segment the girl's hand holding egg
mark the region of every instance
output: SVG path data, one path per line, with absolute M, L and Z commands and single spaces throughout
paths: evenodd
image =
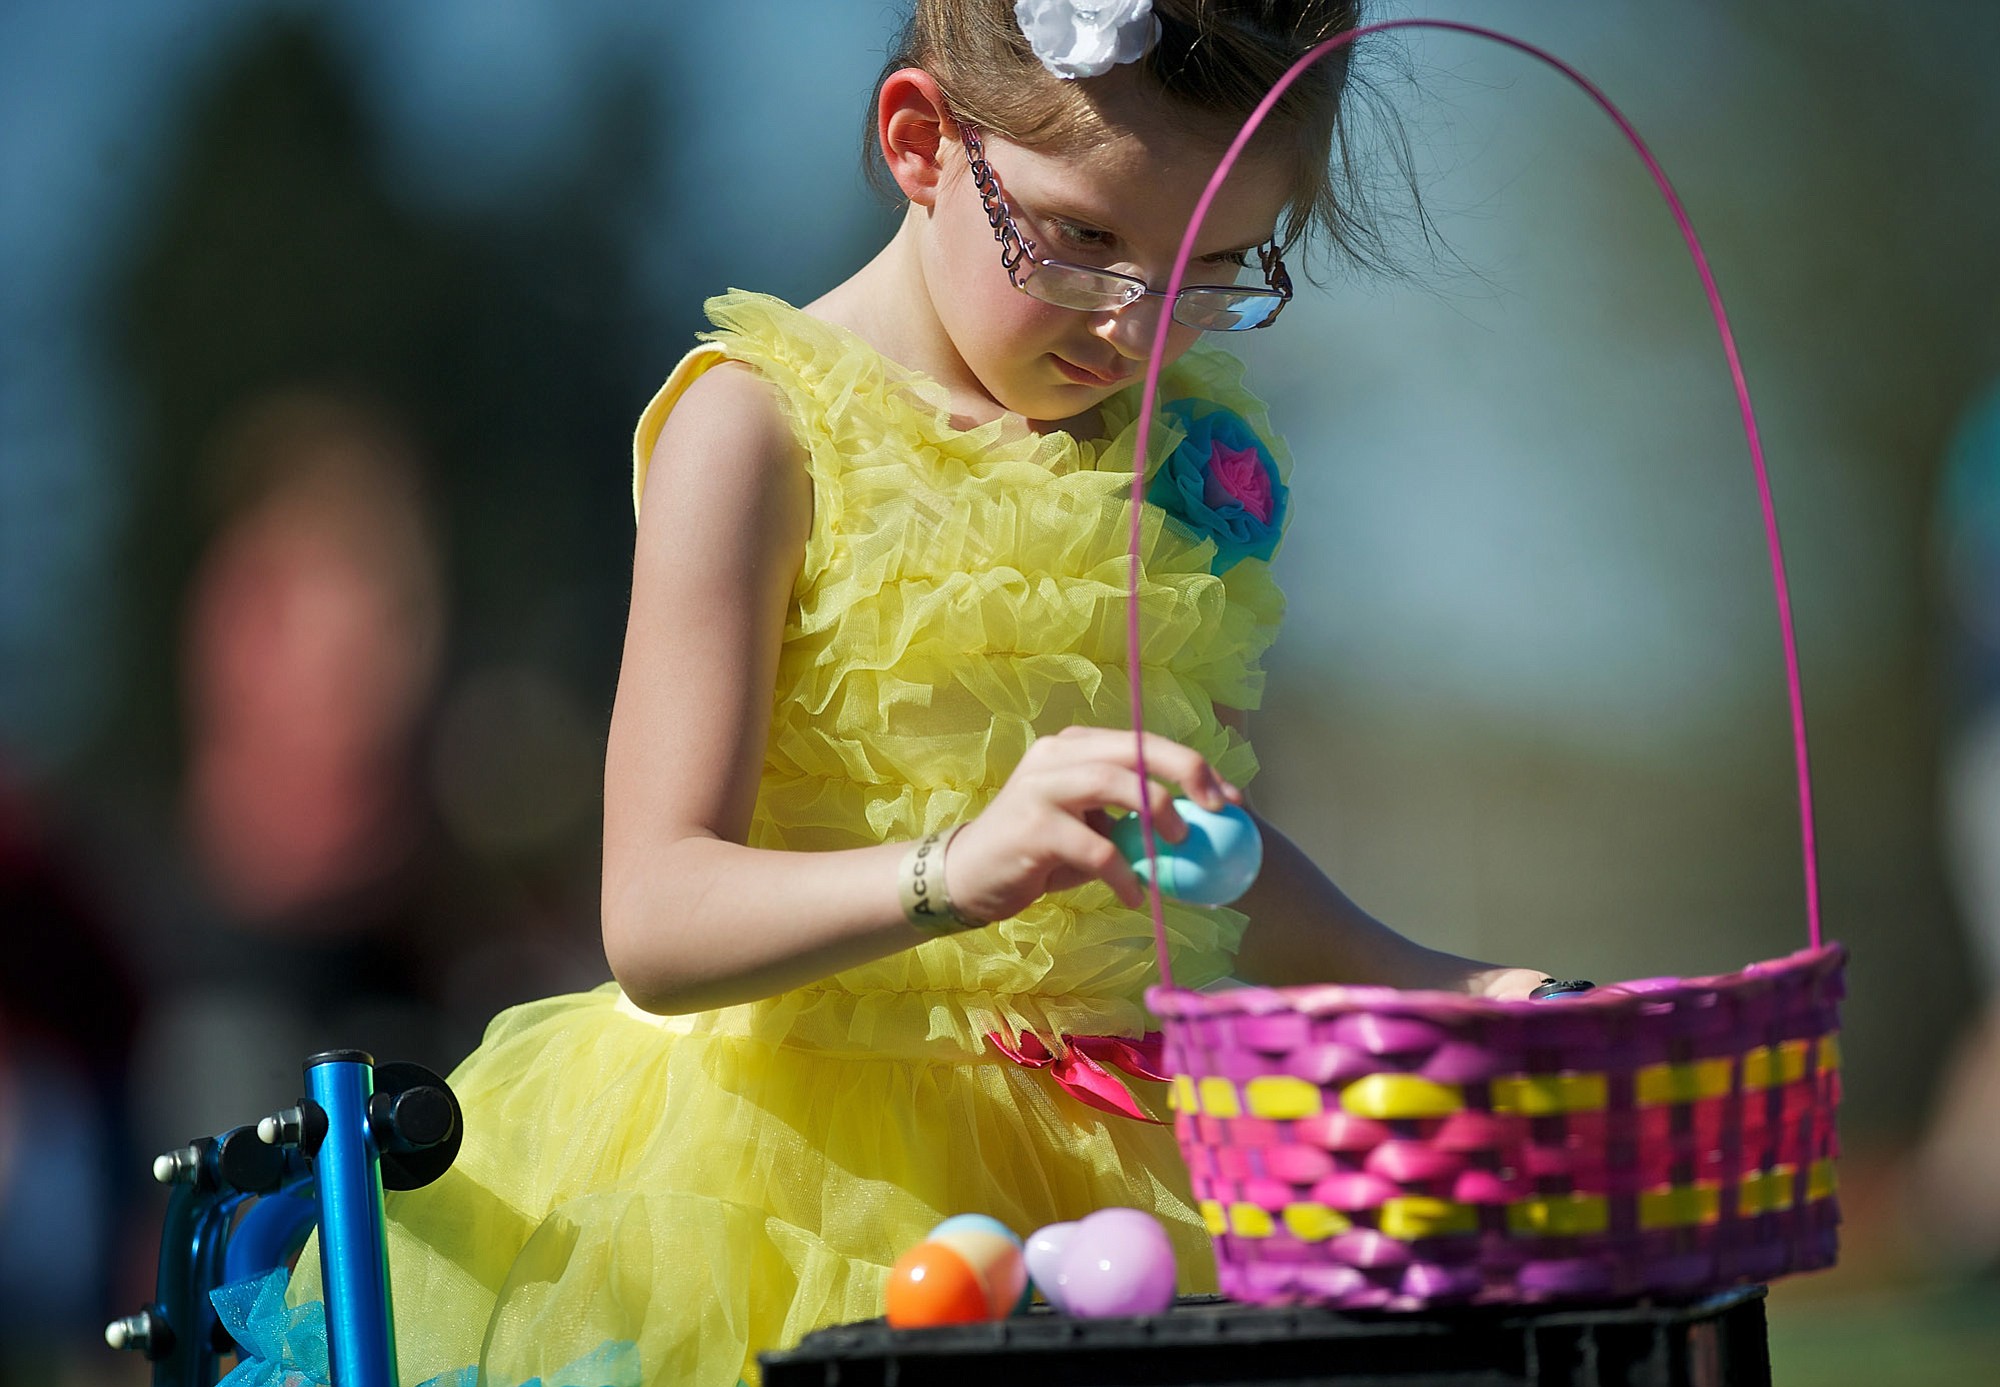
M 969 918 L 989 921 L 1011 917 L 1045 894 L 1101 879 L 1132 909 L 1145 905 L 1145 889 L 1110 834 L 1114 831 L 1109 806 L 1136 813 L 1140 806 L 1135 739 L 1130 731 L 1074 726 L 1033 742 L 991 804 L 956 836 L 946 862 L 948 898 Z M 1177 784 L 1200 809 L 1220 815 L 1243 801 L 1241 791 L 1222 779 L 1197 751 L 1150 732 L 1144 740 L 1148 774 L 1144 792 L 1158 832 L 1165 843 L 1180 843 L 1189 832 L 1167 782 Z
M 1255 881 L 1262 864 L 1262 839 L 1253 817 L 1239 805 L 1227 804 L 1217 813 L 1182 798 L 1173 806 L 1188 831 L 1178 843 L 1168 843 L 1155 836 L 1161 894 L 1192 904 L 1207 906 L 1227 905 L 1241 897 Z M 1135 812 L 1118 821 L 1111 836 L 1140 881 L 1150 880 L 1153 865 L 1147 856 L 1139 817 Z

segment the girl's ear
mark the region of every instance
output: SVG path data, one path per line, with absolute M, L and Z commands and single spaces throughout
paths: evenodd
M 892 73 L 882 84 L 878 100 L 877 131 L 880 146 L 892 176 L 911 203 L 931 207 L 945 178 L 947 152 L 957 147 L 960 130 L 936 81 L 920 68 L 905 68 Z

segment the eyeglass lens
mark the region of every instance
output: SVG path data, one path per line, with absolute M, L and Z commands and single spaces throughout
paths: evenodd
M 1033 261 L 1035 268 L 1020 286 L 1028 294 L 1050 305 L 1084 311 L 1103 311 L 1120 309 L 1145 296 L 1144 287 L 1126 276 L 1055 262 Z M 1283 296 L 1268 290 L 1214 286 L 1191 286 L 1183 289 L 1174 306 L 1174 319 L 1187 326 L 1214 331 L 1235 331 L 1256 328 L 1271 318 L 1283 304 Z

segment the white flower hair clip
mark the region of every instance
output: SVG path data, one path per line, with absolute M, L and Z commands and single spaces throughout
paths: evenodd
M 1152 0 L 1016 0 L 1014 14 L 1034 53 L 1050 73 L 1065 80 L 1102 75 L 1113 66 L 1142 58 L 1159 40 L 1162 30 L 1161 22 L 1152 12 Z

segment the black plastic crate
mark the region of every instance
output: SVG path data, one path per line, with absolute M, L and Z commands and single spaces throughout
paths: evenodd
M 1496 1308 L 1393 1315 L 1247 1306 L 1216 1297 L 1188 1297 L 1164 1315 L 1095 1321 L 1071 1319 L 1042 1307 L 1000 1323 L 896 1331 L 877 1319 L 809 1334 L 794 1351 L 761 1355 L 765 1387 L 1163 1387 L 1168 1384 L 1338 1384 L 1342 1387 L 1416 1387 L 1770 1387 L 1763 1287 L 1756 1285 L 1680 1305 L 1647 1302 L 1583 1309 Z

